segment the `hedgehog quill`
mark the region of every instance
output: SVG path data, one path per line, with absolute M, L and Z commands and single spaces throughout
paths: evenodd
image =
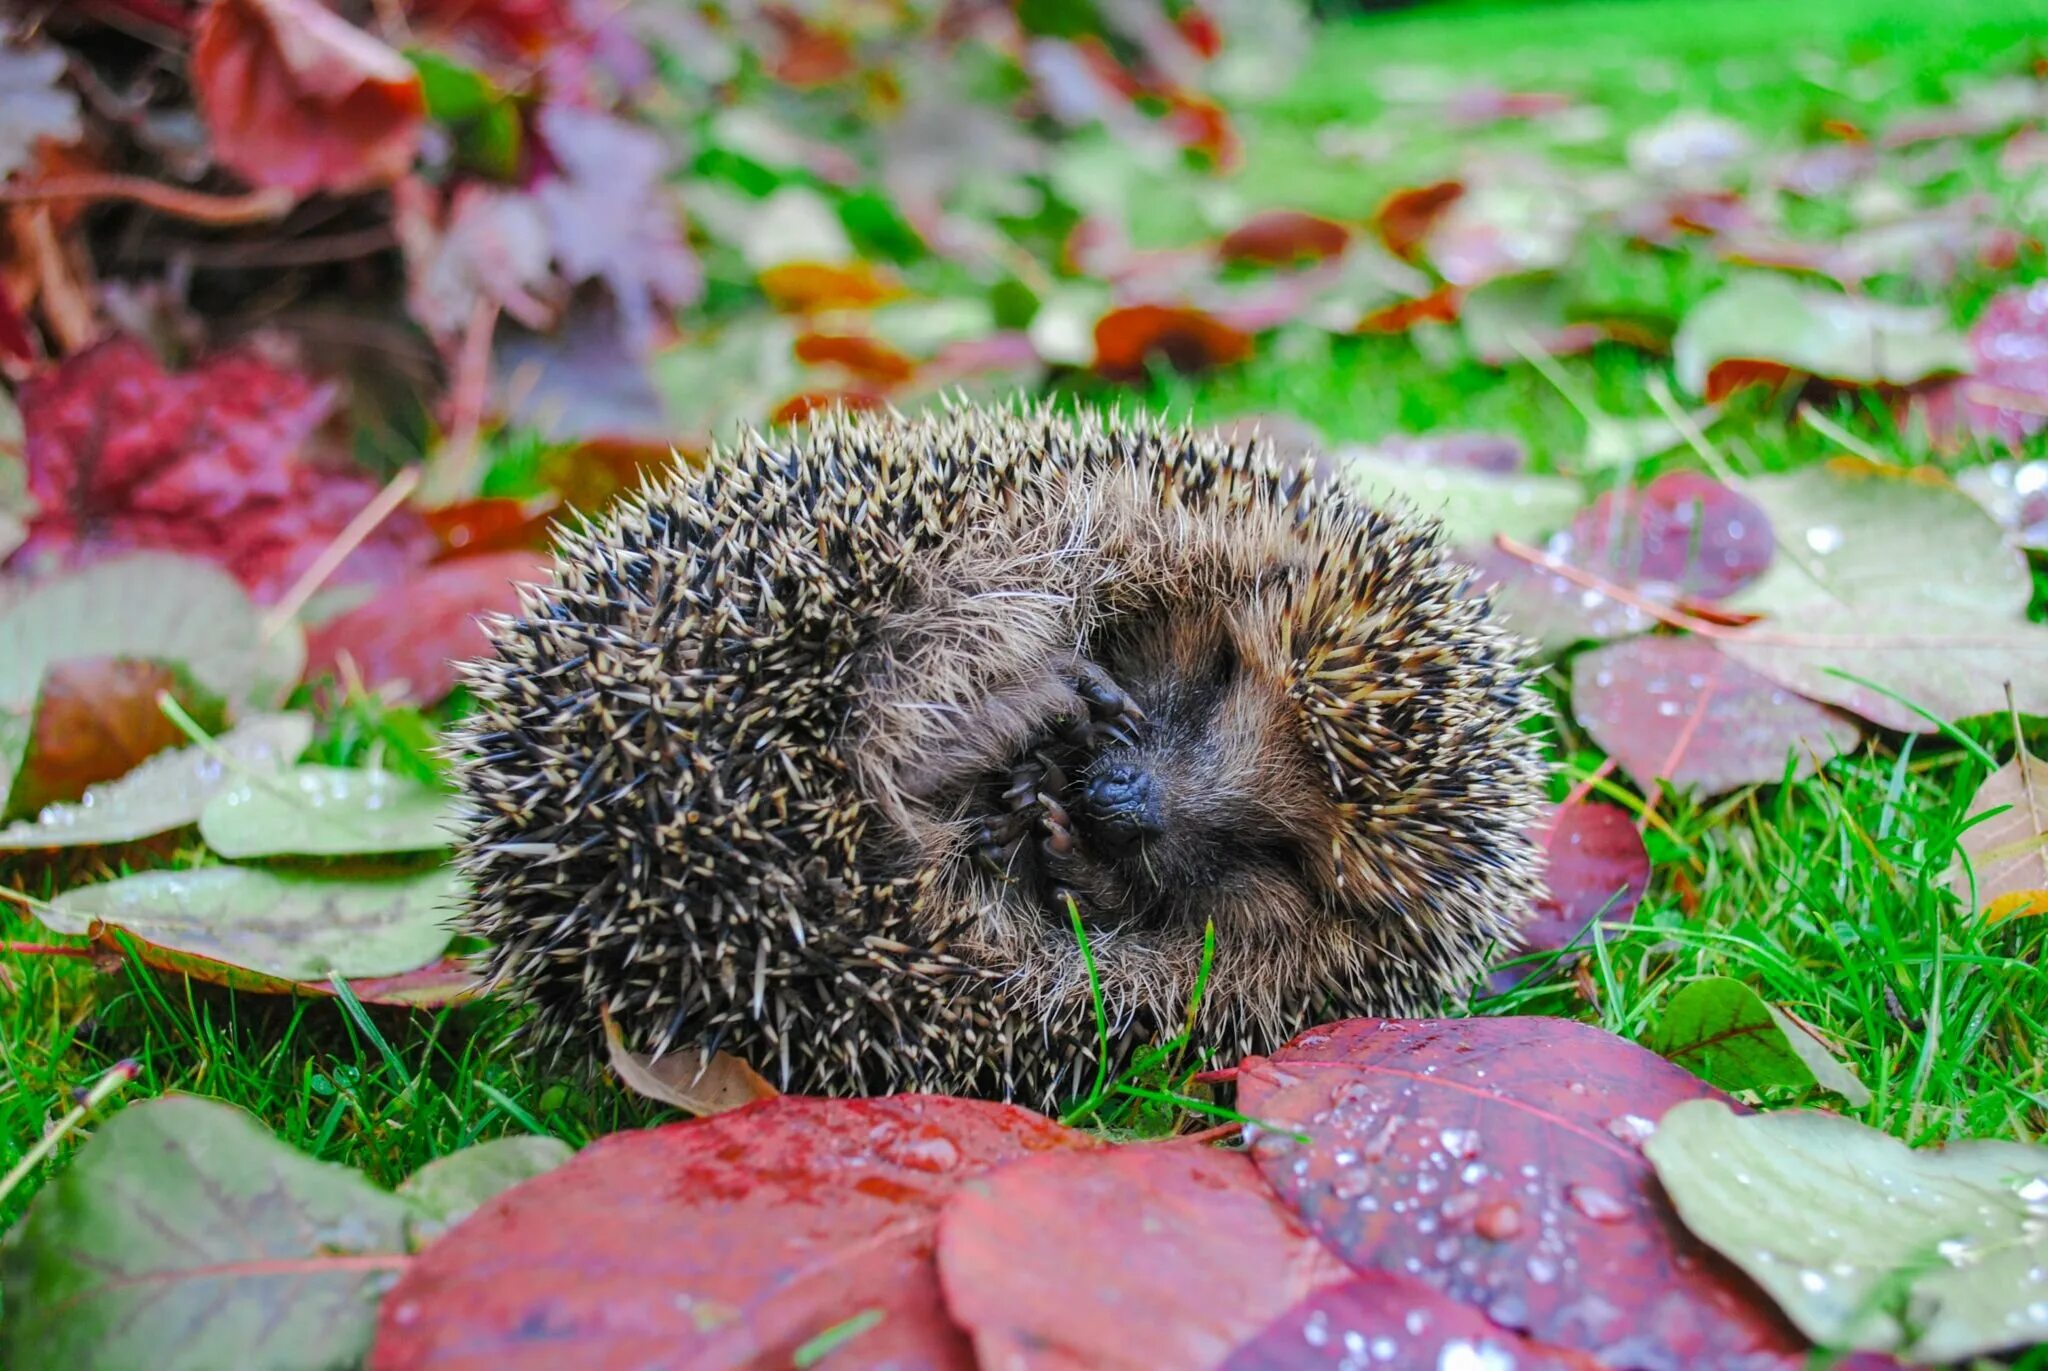
M 493 979 L 533 1004 L 532 1033 L 550 1046 L 594 1046 L 607 1012 L 636 1050 L 725 1049 L 789 1090 L 838 1094 L 920 1089 L 1056 1104 L 1093 1078 L 1099 1036 L 1068 899 L 1088 929 L 1117 1057 L 1176 1032 L 1211 921 L 1217 952 L 1195 1039 L 1221 1053 L 1269 1050 L 1301 1027 L 1346 1015 L 1411 1013 L 1465 987 L 1525 916 L 1538 885 L 1529 827 L 1543 778 L 1521 645 L 1492 619 L 1431 525 L 1275 465 L 1269 450 L 1151 424 L 964 408 L 926 417 L 833 413 L 784 436 L 749 434 L 698 471 L 676 470 L 594 525 L 560 535 L 553 585 L 527 590 L 520 616 L 493 625 L 494 655 L 468 668 L 478 707 L 464 729 L 459 775 L 473 814 L 459 856 L 474 885 L 467 926 L 490 941 Z

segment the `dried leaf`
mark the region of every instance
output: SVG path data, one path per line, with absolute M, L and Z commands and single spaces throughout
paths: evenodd
M 1244 361 L 1253 350 L 1250 336 L 1208 312 L 1193 307 L 1143 304 L 1114 309 L 1096 322 L 1094 366 L 1098 373 L 1113 379 L 1130 380 L 1142 377 L 1156 357 L 1182 372 L 1193 372 Z
M 708 1063 L 700 1050 L 688 1046 L 674 1048 L 658 1058 L 628 1050 L 614 1020 L 605 1012 L 604 1023 L 608 1063 L 624 1085 L 641 1096 L 670 1105 L 696 1116 L 720 1114 L 780 1093 L 743 1060 L 721 1051 L 713 1051 Z
M 1267 210 L 1253 216 L 1223 237 L 1217 249 L 1225 260 L 1273 266 L 1293 265 L 1305 261 L 1317 261 L 1341 255 L 1350 243 L 1350 230 L 1344 225 L 1317 215 L 1295 210 Z
M 1536 903 L 1533 918 L 1518 931 L 1521 949 L 1531 952 L 1557 951 L 1578 943 L 1595 921 L 1622 925 L 1631 920 L 1649 885 L 1651 864 L 1644 840 L 1628 812 L 1617 806 L 1582 799 L 1550 808 L 1533 832 L 1544 855 L 1544 895 Z M 1530 974 L 1527 968 L 1509 967 L 1495 973 L 1494 989 L 1507 990 Z
M 283 188 L 301 195 L 316 191 L 349 191 L 393 182 L 411 168 L 424 120 L 424 98 L 417 72 L 401 55 L 313 0 L 210 0 L 200 15 L 190 60 L 193 83 L 217 160 L 253 185 Z
M 126 657 L 70 659 L 48 667 L 34 707 L 25 754 L 4 804 L 5 818 L 37 813 L 49 805 L 78 801 L 90 786 L 118 779 L 155 754 L 187 740 L 158 703 L 159 693 L 168 694 L 210 731 L 223 724 L 221 705 L 177 670 L 161 662 Z
M 1902 386 L 1971 369 L 1971 357 L 1963 339 L 1950 328 L 1946 309 L 1906 307 L 1800 287 L 1779 277 L 1759 274 L 1739 277 L 1694 308 L 1681 325 L 1673 345 L 1676 379 L 1691 393 L 1716 401 L 1740 386 L 1802 374 L 1845 385 Z
M 1972 902 L 1987 921 L 2048 914 L 2048 763 L 2022 751 L 1985 780 L 1972 798 L 1968 812 L 1973 816 L 2001 808 L 2005 811 L 1968 827 L 1958 838 L 1958 853 L 1947 878 L 1950 888 L 1966 902 Z

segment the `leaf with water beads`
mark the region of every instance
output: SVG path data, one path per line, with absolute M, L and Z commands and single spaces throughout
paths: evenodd
M 1455 1302 L 1417 1278 L 1370 1271 L 1317 1290 L 1236 1349 L 1222 1365 L 1223 1371 L 1286 1371 L 1325 1366 L 1351 1371 L 1363 1366 L 1426 1367 L 1463 1371 L 1591 1371 L 1601 1364 L 1580 1353 L 1538 1344 L 1497 1326 L 1481 1311 Z
M 1916 1150 L 1882 1132 L 1836 1115 L 1799 1111 L 1741 1116 L 1710 1099 L 1673 1108 L 1644 1149 L 1689 1229 L 1753 1277 L 1810 1337 L 1825 1345 L 1904 1353 L 1918 1361 L 1948 1363 L 2048 1338 L 2048 1148 L 2003 1141 L 1969 1141 Z
M 375 770 L 305 765 L 275 776 L 242 778 L 222 790 L 208 804 L 199 819 L 201 835 L 218 854 L 236 860 L 280 856 L 345 856 L 429 851 L 449 845 L 456 829 L 453 803 L 448 795 L 395 773 Z
M 1307 1145 L 1260 1131 L 1253 1152 L 1269 1182 L 1354 1269 L 1413 1275 L 1504 1326 L 1547 1344 L 1584 1351 L 1611 1365 L 1717 1365 L 1752 1357 L 1762 1366 L 1796 1366 L 1804 1344 L 1755 1288 L 1690 1235 L 1677 1220 L 1639 1149 L 1672 1104 L 1718 1095 L 1690 1073 L 1622 1039 L 1586 1025 L 1548 1017 L 1456 1020 L 1354 1020 L 1305 1032 L 1270 1058 L 1249 1058 L 1239 1071 L 1240 1109 L 1274 1127 L 1309 1134 Z

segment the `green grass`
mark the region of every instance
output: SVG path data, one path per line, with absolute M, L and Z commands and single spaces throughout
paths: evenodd
M 1813 780 L 1746 791 L 1704 807 L 1602 783 L 1607 796 L 1643 812 L 1658 875 L 1634 922 L 1605 930 L 1583 979 L 1548 977 L 1486 1007 L 1491 1012 L 1576 1014 L 1638 1037 L 1676 987 L 1699 975 L 1735 975 L 1815 1026 L 1839 1047 L 1876 1096 L 1862 1117 L 1918 1143 L 1970 1136 L 2037 1138 L 2048 1128 L 2048 980 L 2040 968 L 2048 919 L 1985 928 L 1963 918 L 1942 885 L 1985 765 L 1954 744 L 1925 740 L 1895 750 L 1877 742 Z M 1241 199 L 1363 217 L 1387 190 L 1451 172 L 1460 144 L 1442 131 L 1418 137 L 1381 165 L 1333 164 L 1314 150 L 1319 130 L 1374 120 L 1387 67 L 1424 62 L 1521 86 L 1578 92 L 1613 113 L 1610 135 L 1571 156 L 1611 159 L 1629 132 L 1688 105 L 1715 108 L 1790 146 L 1823 116 L 1876 122 L 1902 106 L 1948 98 L 1956 81 L 2023 67 L 2038 51 L 2041 9 L 1979 0 L 1950 4 L 1625 1 L 1395 15 L 1327 34 L 1304 77 L 1253 116 Z M 81 961 L 0 952 L 0 1170 L 70 1107 L 72 1091 L 126 1057 L 141 1066 L 124 1099 L 189 1090 L 249 1108 L 295 1147 L 393 1184 L 426 1161 L 507 1131 L 542 1130 L 574 1143 L 664 1116 L 598 1076 L 546 1070 L 501 1047 L 509 1016 L 489 1006 L 418 1016 L 234 995 L 120 966 L 104 973 Z M 1448 352 L 1433 361 L 1411 341 L 1285 335 L 1242 368 L 1200 380 L 1162 376 L 1143 391 L 1144 403 L 1210 420 L 1246 412 L 1294 413 L 1340 440 L 1435 428 L 1492 428 L 1522 435 L 1543 464 L 1568 464 L 1585 431 L 1573 408 L 1528 366 L 1495 372 Z M 1576 270 L 1597 299 L 1673 318 L 1724 275 L 1705 254 L 1661 255 L 1597 251 Z M 1741 402 L 1714 435 L 1738 470 L 1776 469 L 1826 456 L 1833 448 L 1775 401 Z M 1653 413 L 1644 386 L 1656 364 L 1617 348 L 1562 364 L 1616 415 Z M 1165 192 L 1144 200 L 1140 231 L 1156 241 L 1181 236 L 1200 217 Z M 1858 60 L 1880 75 L 1851 95 L 1818 83 L 1812 54 Z M 1881 446 L 1895 441 L 1883 416 L 1842 400 L 1832 417 Z M 1587 746 L 1562 724 L 1563 786 L 1591 770 Z M 2006 276 L 1967 279 L 1941 297 L 1964 313 Z M 1983 152 L 1964 161 L 1953 181 L 2003 193 Z M 3 915 L 6 938 L 42 941 L 31 923 Z M 34 1181 L 0 1205 L 0 1226 L 13 1220 Z

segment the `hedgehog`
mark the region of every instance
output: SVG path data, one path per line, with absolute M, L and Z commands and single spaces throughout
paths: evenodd
M 1194 1040 L 1206 1052 L 1265 1052 L 1306 1026 L 1352 1015 L 1409 1015 L 1470 990 L 1494 948 L 1509 944 L 1540 888 L 1530 827 L 1544 781 L 1523 646 L 1492 615 L 1432 520 L 1370 504 L 1265 446 L 1137 418 L 1066 417 L 1021 404 L 923 414 L 829 412 L 771 436 L 748 431 L 695 468 L 678 463 L 595 521 L 559 533 L 551 585 L 522 588 L 519 613 L 490 623 L 491 655 L 465 667 L 475 706 L 458 739 L 468 931 L 486 940 L 489 981 L 531 1006 L 522 1026 L 536 1044 L 595 1052 L 607 1024 L 635 1051 L 733 1052 L 786 1091 L 845 1095 L 917 1090 L 1054 1105 L 1183 1027 L 1192 988 L 1203 984 Z

